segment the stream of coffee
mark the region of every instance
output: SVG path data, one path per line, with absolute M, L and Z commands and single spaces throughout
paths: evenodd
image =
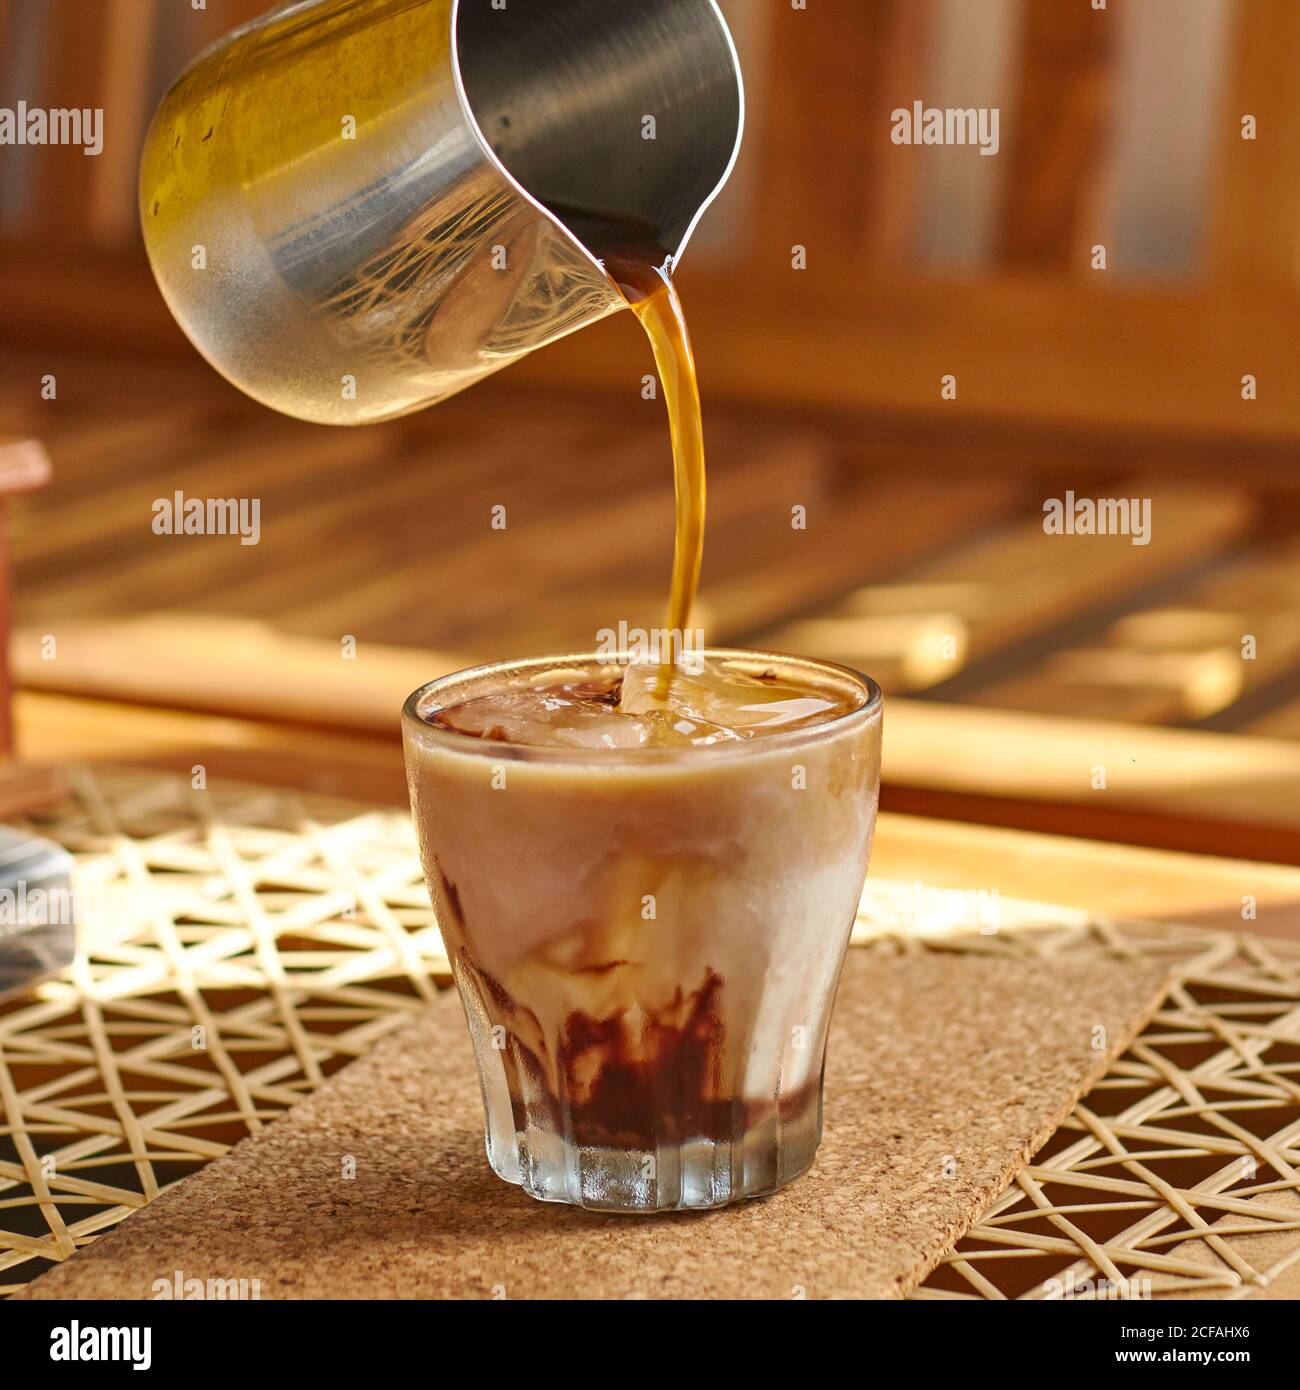
M 661 701 L 666 700 L 694 605 L 702 566 L 706 501 L 706 478 L 701 406 L 696 370 L 683 308 L 666 264 L 640 254 L 622 253 L 606 257 L 606 270 L 630 304 L 651 342 L 669 419 L 675 478 L 675 543 L 670 593 L 665 626 L 669 634 L 667 647 L 662 652 L 656 694 Z
M 675 479 L 675 537 L 672 576 L 666 622 L 669 639 L 662 651 L 656 692 L 661 704 L 667 699 L 677 661 L 681 655 L 699 584 L 703 554 L 706 501 L 705 461 L 701 406 L 695 364 L 683 307 L 671 277 L 672 257 L 665 247 L 663 230 L 655 224 L 610 211 L 546 197 L 545 204 L 598 259 L 639 320 L 651 343 L 669 420 Z

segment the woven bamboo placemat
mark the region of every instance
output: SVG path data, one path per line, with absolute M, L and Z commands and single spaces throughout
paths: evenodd
M 641 1220 L 536 1201 L 496 1178 L 485 1163 L 481 1092 L 460 1002 L 451 991 L 280 1119 L 31 1284 L 19 1298 L 141 1299 L 178 1284 L 194 1290 L 245 1288 L 265 1299 L 885 1299 L 913 1290 L 1140 1030 L 1162 997 L 1168 974 L 1158 963 L 1072 956 L 1050 961 L 979 958 L 968 953 L 917 953 L 893 958 L 854 950 L 843 967 L 829 1043 L 824 1133 L 812 1170 L 768 1198 L 710 1213 L 682 1212 Z
M 11 1293 L 312 1092 L 323 1079 L 425 1008 L 447 968 L 404 813 L 234 783 L 195 790 L 184 778 L 102 769 L 73 771 L 71 798 L 33 828 L 62 842 L 78 859 L 82 913 L 92 945 L 69 974 L 0 1009 L 0 1289 Z M 1122 1289 L 1152 1296 L 1253 1296 L 1286 1285 L 1300 1263 L 1300 948 L 1229 933 L 1108 920 L 1064 908 L 979 898 L 873 881 L 864 897 L 854 943 L 877 952 L 957 951 L 1032 957 L 1154 958 L 1176 968 L 1175 986 L 1151 1023 L 920 1289 L 919 1298 L 1097 1297 Z

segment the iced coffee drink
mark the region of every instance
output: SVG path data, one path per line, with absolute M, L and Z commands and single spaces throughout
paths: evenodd
M 825 1032 L 865 874 L 879 787 L 880 697 L 871 681 L 845 669 L 789 657 L 718 651 L 674 675 L 665 699 L 658 665 L 570 657 L 480 668 L 437 681 L 410 697 L 403 718 L 409 784 L 423 863 L 473 1038 L 487 1115 L 487 1151 L 494 1171 L 537 1197 L 605 1209 L 641 1211 L 714 1206 L 774 1190 L 809 1167 L 820 1139 Z

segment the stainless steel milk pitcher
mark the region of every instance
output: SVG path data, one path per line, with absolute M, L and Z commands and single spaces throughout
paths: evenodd
M 624 301 L 602 270 L 600 255 L 630 241 L 658 246 L 674 263 L 734 164 L 743 125 L 743 96 L 735 48 L 715 0 L 298 0 L 229 35 L 195 61 L 163 100 L 148 132 L 141 168 L 141 217 L 152 268 L 170 309 L 197 347 L 227 378 L 257 400 L 305 420 L 352 425 L 399 416 L 436 402 L 537 348 L 624 307 Z

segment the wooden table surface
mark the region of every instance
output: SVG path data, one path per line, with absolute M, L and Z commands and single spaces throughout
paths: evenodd
M 701 614 L 714 641 L 797 650 L 847 660 L 881 678 L 887 693 L 883 811 L 873 865 L 879 874 L 1130 914 L 1300 935 L 1300 872 L 1279 866 L 1300 863 L 1300 645 L 1295 625 L 1300 489 L 1252 454 L 1227 469 L 1214 451 L 1108 448 L 1062 435 L 1050 441 L 931 436 L 822 415 L 756 412 L 719 399 L 710 411 L 710 551 Z M 188 769 L 396 804 L 404 799 L 396 710 L 416 685 L 476 659 L 582 646 L 612 614 L 657 621 L 671 533 L 671 486 L 661 414 L 630 391 L 557 396 L 498 381 L 413 419 L 359 432 L 306 427 L 251 406 L 206 369 L 60 354 L 58 402 L 41 403 L 30 389 L 35 358 L 1 352 L 0 431 L 41 440 L 54 460 L 54 483 L 14 516 L 16 745 L 21 758 L 51 764 L 89 759 Z M 1151 546 L 1043 535 L 1041 499 L 1083 480 L 1153 500 L 1163 521 Z M 264 504 L 268 544 L 245 547 L 235 537 L 161 538 L 151 532 L 152 503 L 174 494 L 257 494 Z M 791 529 L 791 503 L 807 504 L 811 530 Z M 509 532 L 489 529 L 494 505 L 509 505 Z M 1259 638 L 1257 660 L 1240 660 L 1240 633 Z M 935 639 L 955 642 L 955 660 L 935 660 Z M 350 634 L 358 659 L 339 659 Z
M 1101 932 L 1108 941 L 1128 936 L 1166 939 L 1141 923 L 1124 927 L 1123 919 L 1148 919 L 1191 926 L 1250 932 L 1279 942 L 1272 950 L 1239 953 L 1254 958 L 1225 976 L 1224 999 L 1222 1017 L 1212 1011 L 1189 1018 L 1194 1005 L 1186 990 L 1140 1053 L 1110 1085 L 1122 1088 L 1119 1100 L 1101 1098 L 1107 1115 L 1115 1104 L 1127 1103 L 1126 1116 L 1149 1103 L 1134 1088 L 1163 1086 L 1174 1063 L 1158 1052 L 1161 1039 L 1193 1037 L 1208 1048 L 1221 1049 L 1224 1067 L 1237 1068 L 1250 1075 L 1232 1076 L 1225 1095 L 1230 1109 L 1239 1084 L 1259 1085 L 1259 1075 L 1272 1075 L 1265 1064 L 1234 1051 L 1235 1031 L 1245 1008 L 1261 1055 L 1268 1046 L 1290 1049 L 1295 980 L 1281 963 L 1282 941 L 1300 942 L 1300 869 L 1261 861 L 1184 853 L 903 814 L 886 810 L 880 816 L 869 878 L 877 888 L 903 886 L 905 901 L 897 907 L 891 897 L 883 915 L 891 928 L 908 921 L 907 884 L 926 889 L 914 899 L 918 910 L 968 908 L 971 893 L 1080 908 L 1091 916 L 1084 935 Z M 200 764 L 207 772 L 209 789 L 217 789 L 224 778 L 323 792 L 398 807 L 406 801 L 397 729 L 381 734 L 228 717 L 71 696 L 29 692 L 21 695 L 15 711 L 19 744 L 28 757 L 55 763 L 132 764 L 190 774 Z M 998 1200 L 996 1220 L 976 1225 L 921 1292 L 926 1297 L 987 1296 L 991 1277 L 1004 1269 L 1008 1239 L 1023 1239 L 1028 1256 L 1040 1254 L 1041 1237 L 1030 1228 L 1020 1237 L 998 1222 L 1042 1219 L 1037 1205 L 1020 1214 L 1007 1217 L 1004 1208 L 1025 1196 L 1013 1182 Z M 1187 1161 L 1194 1172 L 1161 1168 L 1149 1181 L 1150 1199 L 1133 1205 L 1162 1212 L 1171 1191 L 1177 1199 L 1162 1219 L 1174 1222 L 1182 1211 L 1203 1203 L 1209 1221 L 1226 1221 L 1220 1189 L 1237 1180 L 1225 1171 L 1204 1178 L 1202 1158 L 1228 1159 L 1217 1151 Z M 1071 1178 L 1059 1172 L 1060 1153 L 1030 1175 L 1031 1181 L 1059 1183 L 1072 1228 L 1080 1221 L 1074 1207 L 1076 1187 L 1097 1181 L 1089 1167 L 1084 1122 L 1074 1115 L 1057 1134 L 1081 1172 Z M 1165 1112 L 1183 1106 L 1183 1091 L 1165 1086 L 1171 1099 L 1155 1114 L 1149 1136 L 1139 1123 L 1125 1129 L 1136 1155 L 1124 1170 L 1149 1165 L 1148 1148 L 1166 1145 L 1171 1128 L 1186 1127 L 1191 1150 L 1205 1143 L 1200 1113 L 1187 1120 Z M 1293 1262 L 1291 1209 L 1273 1199 L 1260 1234 L 1244 1238 L 1266 1247 L 1250 1253 L 1257 1283 Z M 129 1175 L 107 1190 L 100 1207 L 87 1209 L 86 1226 L 74 1238 L 82 1239 L 148 1201 L 157 1188 L 152 1163 L 121 1164 L 122 1171 L 140 1169 L 155 1186 L 141 1191 Z M 375 1052 L 373 1005 L 367 1002 L 356 1025 L 358 1037 L 332 1059 L 349 1076 L 355 1066 L 364 1082 L 368 1058 L 385 1055 L 382 1043 Z M 217 1135 L 204 1124 L 200 1143 L 191 1137 L 183 1114 L 175 1122 L 175 1144 L 182 1154 L 201 1148 L 163 1175 L 168 1179 L 218 1156 Z M 1180 1275 L 1202 1293 L 1237 1287 L 1233 1271 L 1219 1266 L 1197 1273 L 1202 1245 L 1188 1240 Z M 151 1001 L 143 999 L 130 1024 L 140 1048 L 161 1047 L 178 1026 L 169 991 L 165 998 L 166 1022 L 149 1024 Z M 21 1239 L 6 1276 L 13 1290 L 51 1262 L 43 1226 L 26 1234 L 38 1239 L 28 1260 Z M 78 1039 L 99 1027 L 99 1005 L 69 999 L 67 1018 L 55 1016 L 52 1027 Z M 1164 1252 L 1144 1250 L 1141 1223 L 1134 1223 L 1131 1243 L 1118 1258 L 1141 1269 Z M 277 1110 L 302 1105 L 302 1095 L 316 1083 L 273 1086 Z M 1087 1256 L 1065 1240 L 1053 1254 L 1051 1270 Z M 260 1054 L 270 1045 L 261 1034 L 252 1043 L 234 1026 L 230 1047 L 256 1046 Z M 298 1067 L 286 1027 L 285 1056 L 271 1059 L 296 1075 Z M 393 828 L 381 833 L 384 854 L 390 851 L 402 828 L 397 817 L 389 817 Z M 934 889 L 960 890 L 963 896 L 951 903 L 932 897 Z M 1126 1175 L 1115 1199 L 1132 1203 L 1133 1186 Z M 327 1002 L 331 1018 L 347 1003 L 334 993 Z M 428 977 L 417 954 L 411 957 L 419 980 L 427 987 Z M 142 841 L 132 838 L 127 856 L 133 866 Z M 40 1195 L 29 1181 L 26 1201 L 38 1207 Z M 146 1074 L 169 1063 L 140 1060 Z M 1115 1238 L 1089 1230 L 1081 1242 Z M 384 970 L 392 974 L 391 954 L 384 942 Z M 101 1055 L 110 1061 L 118 1055 L 104 1042 Z M 277 1126 L 271 1131 L 282 1139 L 295 1131 Z M 146 993 L 159 985 L 146 971 Z M 481 1158 L 475 1160 L 478 1178 L 486 1180 Z M 111 1175 L 108 1169 L 95 1169 L 101 1182 Z M 355 954 L 355 940 L 348 936 L 348 956 Z M 171 1154 L 172 1130 L 162 1151 Z M 299 934 L 304 918 L 297 918 L 293 935 Z M 1072 918 L 1067 935 L 1079 935 Z M 1045 908 L 1042 919 L 1060 916 Z M 296 824 L 300 812 L 292 810 L 289 819 Z M 228 1137 L 231 1143 L 242 1137 L 242 1130 Z M 367 815 L 360 819 L 371 824 L 380 819 Z M 107 780 L 76 778 L 80 784 Z M 1230 1124 L 1214 1113 L 1211 1122 Z M 21 1198 L 24 1173 L 17 1174 Z M 71 1252 L 60 1246 L 57 1260 Z M 49 1201 L 40 1210 L 59 1210 Z M 1023 1282 L 1010 1295 L 1027 1290 Z M 380 1121 L 375 1132 L 388 1132 Z M 146 1211 L 144 1232 L 151 1229 Z
M 1300 868 L 1205 853 L 1173 852 L 1060 835 L 1034 833 L 885 811 L 880 816 L 870 870 L 879 877 L 1071 906 L 1109 915 L 1230 928 L 1300 941 Z M 404 804 L 406 794 L 395 718 L 392 736 L 373 736 L 40 693 L 23 693 L 16 703 L 18 746 L 32 760 L 118 763 L 188 771 L 200 763 L 210 776 L 302 788 L 391 805 Z
M 699 618 L 713 641 L 840 659 L 879 678 L 888 698 L 885 807 L 914 814 L 1265 861 L 1300 863 L 1300 487 L 1275 457 L 1170 445 L 903 428 L 884 420 L 761 408 L 712 393 L 709 406 L 710 518 Z M 12 509 L 16 605 L 12 655 L 18 685 L 59 699 L 39 707 L 42 757 L 82 745 L 86 709 L 138 740 L 140 724 L 114 705 L 200 710 L 236 719 L 189 725 L 150 715 L 146 737 L 181 755 L 189 744 L 287 774 L 392 790 L 395 709 L 416 684 L 479 659 L 589 648 L 603 624 L 659 622 L 672 535 L 672 484 L 660 404 L 639 398 L 639 369 L 620 392 L 538 392 L 512 373 L 418 416 L 362 431 L 335 431 L 274 417 L 195 364 L 0 351 L 0 433 L 39 440 L 54 462 L 51 486 Z M 1042 500 L 1073 488 L 1150 500 L 1158 519 L 1149 546 L 1121 537 L 1046 536 Z M 257 497 L 265 528 L 260 540 L 154 535 L 154 505 L 182 495 Z M 301 727 L 355 731 L 354 757 L 324 757 Z M 31 383 L 57 371 L 58 400 L 41 402 Z M 489 523 L 497 506 L 510 518 L 504 532 Z M 806 530 L 792 526 L 792 506 L 805 510 Z

